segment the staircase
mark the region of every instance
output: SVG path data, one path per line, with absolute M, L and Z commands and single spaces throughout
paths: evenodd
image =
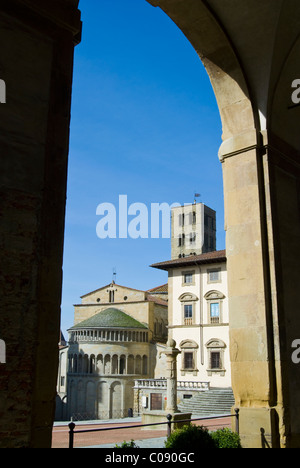
M 194 392 L 192 398 L 188 399 L 183 399 L 181 403 L 178 406 L 179 411 L 186 413 L 192 413 L 192 416 L 208 416 L 227 415 L 231 414 L 231 410 L 235 403 L 234 397 L 232 389 L 225 389 L 213 388 L 208 391 L 202 392 Z

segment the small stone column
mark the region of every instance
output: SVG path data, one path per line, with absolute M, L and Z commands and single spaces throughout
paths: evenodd
M 177 357 L 181 352 L 176 347 L 176 343 L 174 339 L 169 339 L 167 343 L 167 348 L 165 352 L 167 359 L 167 404 L 166 411 L 170 411 L 172 413 L 178 413 L 177 402 Z
M 177 357 L 181 352 L 176 347 L 176 343 L 173 339 L 169 339 L 167 343 L 167 349 L 161 353 L 166 355 L 167 367 L 167 405 L 165 409 L 161 411 L 154 411 L 150 410 L 142 412 L 142 424 L 152 424 L 157 421 L 159 425 L 151 426 L 152 430 L 161 430 L 161 424 L 163 416 L 169 420 L 170 417 L 172 421 L 171 431 L 177 429 L 188 423 L 191 419 L 192 413 L 181 413 L 177 407 Z

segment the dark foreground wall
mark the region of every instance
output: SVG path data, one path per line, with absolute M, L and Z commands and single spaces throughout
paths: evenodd
M 0 1 L 0 78 L 6 83 L 6 103 L 0 105 L 0 280 L 1 309 L 0 314 L 0 338 L 6 342 L 6 364 L 0 364 L 0 447 L 49 447 L 55 408 L 55 393 L 57 374 L 60 319 L 61 285 L 69 127 L 74 44 L 80 33 L 80 19 L 75 2 L 38 0 L 24 1 Z

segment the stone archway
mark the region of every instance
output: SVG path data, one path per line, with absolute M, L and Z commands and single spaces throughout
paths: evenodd
M 251 101 L 247 81 L 240 63 L 226 31 L 222 27 L 217 18 L 208 6 L 209 2 L 190 0 L 185 1 L 159 0 L 146 0 L 154 6 L 159 6 L 174 21 L 194 47 L 206 69 L 212 82 L 219 108 L 223 127 L 223 140 L 226 141 L 238 134 L 254 131 L 256 127 L 255 122 L 256 116 Z
M 122 417 L 123 417 L 123 412 L 124 400 L 123 391 L 124 391 L 122 383 L 118 381 L 116 381 L 111 384 L 110 389 L 110 418 L 112 419 L 116 419 Z
M 242 0 L 148 0 L 152 5 L 161 7 L 190 40 L 208 71 L 217 99 L 223 125 L 223 142 L 219 155 L 223 165 L 228 264 L 232 374 L 236 402 L 240 409 L 243 446 L 261 447 L 261 427 L 272 447 L 298 447 L 300 442 L 299 394 L 300 370 L 291 360 L 291 343 L 299 338 L 300 318 L 294 311 L 300 310 L 300 298 L 297 291 L 300 280 L 298 264 L 300 240 L 299 200 L 300 196 L 299 138 L 298 134 L 299 108 L 291 102 L 291 83 L 300 76 L 299 62 L 300 6 L 297 0 Z M 57 344 L 59 339 L 66 182 L 74 45 L 80 41 L 81 26 L 77 0 L 48 1 L 32 0 L 10 0 L 0 6 L 0 40 L 6 44 L 0 58 L 1 79 L 11 83 L 7 90 L 7 107 L 0 106 L 1 153 L 6 159 L 0 174 L 1 274 L 2 307 L 0 318 L 1 339 L 6 343 L 6 372 L 0 375 L 1 447 L 49 447 L 51 440 L 58 362 Z M 28 60 L 34 50 L 35 60 Z
M 292 83 L 300 74 L 299 54 L 300 50 L 299 28 L 300 6 L 293 0 L 263 1 L 245 0 L 241 6 L 232 0 L 225 2 L 217 0 L 148 0 L 153 6 L 160 7 L 176 23 L 193 45 L 209 74 L 217 99 L 223 126 L 223 143 L 218 154 L 223 165 L 229 287 L 230 328 L 233 387 L 237 405 L 240 409 L 243 446 L 261 447 L 261 426 L 268 435 L 268 442 L 274 447 L 295 447 L 299 445 L 300 427 L 296 416 L 300 401 L 296 389 L 300 382 L 300 372 L 290 360 L 290 347 L 300 327 L 300 321 L 292 311 L 300 307 L 300 301 L 293 289 L 300 279 L 295 260 L 300 255 L 300 163 L 299 153 L 300 143 L 297 128 L 299 121 L 299 107 L 291 105 Z

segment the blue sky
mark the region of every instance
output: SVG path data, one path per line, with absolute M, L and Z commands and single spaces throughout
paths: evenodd
M 62 310 L 62 332 L 73 325 L 75 303 L 80 303 L 81 295 L 110 283 L 114 267 L 117 271 L 117 283 L 145 290 L 167 282 L 166 273 L 150 268 L 150 264 L 169 259 L 171 247 L 170 239 L 99 239 L 96 234 L 96 227 L 100 217 L 96 215 L 97 206 L 102 203 L 113 203 L 118 210 L 119 195 L 127 195 L 129 204 L 138 202 L 146 204 L 150 208 L 151 203 L 192 203 L 195 191 L 202 194 L 201 201 L 217 211 L 217 249 L 225 249 L 222 167 L 218 159 L 222 130 L 218 108 L 209 79 L 195 51 L 179 29 L 160 9 L 152 7 L 144 0 L 80 0 L 83 24 L 82 43 L 76 48 L 74 74 L 65 241 Z

